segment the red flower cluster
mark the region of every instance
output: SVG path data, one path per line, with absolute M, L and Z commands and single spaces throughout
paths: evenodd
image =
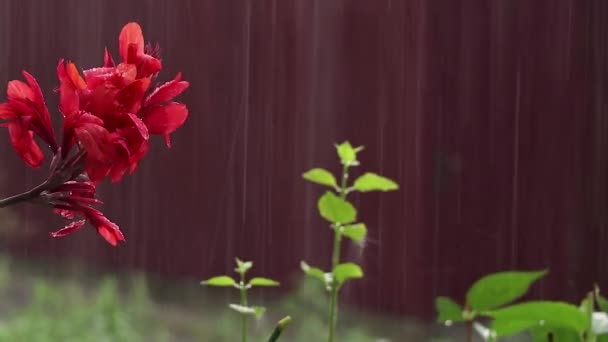
M 83 218 L 50 235 L 57 237 L 64 236 L 80 228 L 89 221 L 108 242 L 115 245 L 124 238 L 118 227 L 92 206 L 102 203 L 95 198 L 96 184 L 109 176 L 113 182 L 119 181 L 127 171 L 131 174 L 148 151 L 150 135 L 162 135 L 170 147 L 170 135 L 185 122 L 188 112 L 186 106 L 172 100 L 188 88 L 189 83 L 181 80 L 181 73 L 172 80 L 155 88 L 150 87 L 162 67 L 156 48 L 145 46 L 141 27 L 136 23 L 130 23 L 123 27 L 119 37 L 119 47 L 122 63 L 116 64 L 106 48 L 103 66 L 82 71 L 82 76 L 75 64 L 61 60 L 57 66 L 60 100 L 59 109 L 63 116 L 63 134 L 60 146 L 56 141 L 50 117 L 40 86 L 28 72 L 22 72 L 27 83 L 17 80 L 8 82 L 7 102 L 0 104 L 0 125 L 7 127 L 13 148 L 26 164 L 35 168 L 42 164 L 44 156 L 34 136 L 38 136 L 53 152 L 52 172 L 47 181 L 38 187 L 36 200 L 53 206 L 59 214 L 69 219 Z

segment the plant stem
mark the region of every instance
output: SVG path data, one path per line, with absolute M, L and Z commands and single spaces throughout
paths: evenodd
M 290 316 L 286 316 L 278 322 L 267 342 L 276 342 L 283 331 L 291 322 L 291 318 Z
M 4 208 L 17 203 L 29 201 L 39 196 L 42 191 L 44 191 L 47 185 L 46 181 L 41 184 L 35 187 L 28 191 L 0 200 L 0 208 Z
M 240 305 L 244 307 L 248 306 L 247 297 L 247 290 L 244 278 L 245 275 L 243 271 L 241 274 L 240 283 Z M 248 318 L 246 314 L 241 314 L 242 318 L 242 332 L 241 336 L 242 336 L 241 340 L 242 342 L 246 342 L 247 340 L 247 320 Z
M 329 326 L 328 342 L 333 342 L 334 340 L 338 314 L 338 298 L 339 286 L 333 278 L 330 291 Z M 340 255 L 342 234 L 340 230 L 340 226 L 336 225 L 334 228 L 334 239 L 332 255 L 332 272 L 340 262 Z M 348 165 L 344 165 L 342 171 L 341 185 L 339 191 L 340 198 L 344 200 L 346 198 L 348 173 Z

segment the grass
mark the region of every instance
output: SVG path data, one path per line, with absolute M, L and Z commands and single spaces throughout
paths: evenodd
M 218 296 L 216 290 L 212 296 L 195 281 L 167 281 L 149 276 L 117 273 L 103 274 L 79 267 L 56 263 L 27 261 L 0 256 L 0 341 L 153 341 L 235 341 L 239 339 L 239 316 L 225 307 L 226 299 L 237 300 L 228 293 Z M 302 342 L 319 341 L 326 339 L 326 294 L 317 282 L 304 280 L 293 293 L 285 297 L 266 300 L 261 296 L 255 299 L 268 307 L 267 314 L 260 321 L 253 321 L 249 332 L 251 341 L 265 341 L 273 329 L 277 320 L 288 314 L 293 318 L 293 322 L 281 337 L 280 341 Z M 420 326 L 404 319 L 392 319 L 346 309 L 341 316 L 340 340 L 352 342 L 389 341 L 427 341 Z

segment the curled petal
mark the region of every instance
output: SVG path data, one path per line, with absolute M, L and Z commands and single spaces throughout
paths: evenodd
M 72 210 L 67 209 L 55 208 L 54 211 L 57 214 L 63 217 L 64 218 L 72 220 L 73 219 L 76 217 L 76 213 Z
M 174 79 L 174 80 L 167 82 L 154 90 L 146 99 L 143 106 L 153 106 L 161 103 L 168 102 L 172 100 L 183 92 L 189 87 L 189 83 L 186 81 L 181 81 L 181 73 L 178 73 Z
M 125 241 L 124 236 L 117 225 L 108 219 L 100 211 L 90 208 L 86 209 L 85 214 L 89 221 L 97 230 L 100 235 L 109 243 L 113 246 L 117 246 L 118 242 Z
M 80 220 L 71 223 L 59 230 L 54 232 L 51 232 L 50 235 L 51 236 L 55 238 L 63 237 L 72 233 L 78 230 L 83 227 L 86 222 L 86 220 Z
M 8 123 L 9 134 L 11 143 L 14 149 L 24 162 L 31 167 L 36 168 L 40 166 L 44 160 L 44 156 L 40 148 L 33 138 L 33 132 L 29 131 L 23 122 L 13 121 Z
M 141 60 L 138 69 L 138 77 L 140 78 L 149 77 L 154 74 L 158 73 L 162 68 L 162 62 L 154 57 L 146 54 L 141 56 Z
M 144 54 L 144 39 L 143 34 L 139 23 L 132 22 L 125 25 L 121 31 L 119 37 L 119 49 L 120 55 L 123 61 L 129 63 L 135 63 L 135 61 L 129 61 L 129 48 L 134 49 L 134 53 L 138 56 Z
M 144 122 L 148 128 L 149 134 L 162 134 L 164 135 L 172 133 L 184 123 L 188 115 L 188 109 L 184 104 L 173 102 L 166 105 L 156 107 L 144 118 Z
M 42 91 L 36 79 L 32 75 L 25 71 L 21 72 L 29 85 L 32 92 L 33 97 L 31 100 L 36 108 L 36 125 L 41 127 L 41 132 L 39 132 L 42 139 L 48 143 L 54 153 L 58 148 L 58 146 L 55 139 L 54 130 L 51 122 L 50 115 L 43 96 Z

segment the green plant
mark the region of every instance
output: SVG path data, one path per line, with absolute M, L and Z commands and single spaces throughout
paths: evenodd
M 255 277 L 246 282 L 245 277 L 246 273 L 253 267 L 253 262 L 249 261 L 242 261 L 236 257 L 236 265 L 235 272 L 239 274 L 239 282 L 227 275 L 215 276 L 200 283 L 203 285 L 221 287 L 233 287 L 240 291 L 240 304 L 229 304 L 229 308 L 237 312 L 241 315 L 241 338 L 242 342 L 247 342 L 247 328 L 249 316 L 254 316 L 260 318 L 264 313 L 266 309 L 261 306 L 249 306 L 248 302 L 247 291 L 251 288 L 257 286 L 280 286 L 279 282 L 268 278 L 259 277 Z M 283 324 L 281 328 L 281 330 L 287 324 Z
M 374 173 L 365 173 L 357 178 L 350 187 L 348 183 L 349 171 L 360 164 L 356 155 L 364 148 L 361 146 L 353 148 L 350 143 L 347 141 L 335 146 L 342 166 L 341 180 L 339 184 L 334 175 L 330 172 L 321 168 L 314 168 L 303 174 L 303 178 L 311 182 L 332 188 L 333 191 L 326 191 L 318 201 L 318 209 L 321 216 L 330 223 L 330 227 L 334 232 L 334 239 L 331 262 L 331 272 L 324 272 L 319 268 L 310 266 L 302 260 L 301 265 L 302 270 L 308 275 L 318 279 L 322 282 L 330 294 L 328 325 L 328 342 L 334 342 L 338 312 L 338 299 L 339 291 L 346 281 L 363 277 L 363 269 L 355 263 L 340 263 L 340 254 L 342 238 L 345 237 L 360 245 L 364 243 L 367 233 L 367 228 L 365 224 L 357 222 L 357 211 L 353 205 L 346 200 L 348 194 L 354 191 L 364 192 L 375 191 L 386 191 L 397 190 L 398 186 L 394 181 Z
M 522 272 L 516 271 L 495 273 L 483 277 L 474 283 L 467 292 L 464 308 L 450 298 L 438 297 L 435 302 L 438 313 L 438 321 L 449 326 L 459 321 L 467 325 L 467 340 L 472 341 L 473 328 L 487 341 L 497 341 L 501 338 L 525 332 L 529 334 L 534 342 L 546 341 L 575 342 L 608 342 L 608 301 L 600 295 L 598 288 L 588 294 L 579 306 L 559 301 L 533 301 L 512 303 L 526 294 L 533 283 L 546 275 L 547 271 Z M 476 320 L 480 318 L 489 318 L 491 322 L 489 329 Z

